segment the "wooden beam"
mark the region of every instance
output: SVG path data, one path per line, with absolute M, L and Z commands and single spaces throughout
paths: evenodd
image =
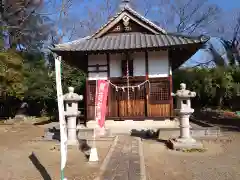
M 88 67 L 108 67 L 108 64 L 102 64 L 104 65 L 98 64 L 94 65 L 88 65 Z
M 104 72 L 108 72 L 108 70 L 91 70 L 93 71 L 88 71 L 88 73 L 95 73 Z

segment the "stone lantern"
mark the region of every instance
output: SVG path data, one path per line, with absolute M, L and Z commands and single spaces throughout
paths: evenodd
M 190 130 L 190 125 L 189 120 L 190 116 L 194 111 L 195 110 L 191 108 L 191 98 L 193 98 L 197 95 L 195 94 L 197 93 L 186 90 L 186 84 L 182 83 L 180 85 L 180 90 L 177 90 L 176 94 L 172 93 L 172 96 L 175 96 L 177 99 L 177 109 L 175 109 L 175 111 L 179 118 L 180 122 L 180 137 L 172 141 L 174 150 L 175 149 L 180 148 L 188 149 L 191 148 L 202 148 L 202 144 L 197 142 L 196 141 L 196 140 L 191 137 Z
M 66 108 L 65 112 L 65 116 L 67 119 L 68 138 L 68 144 L 70 145 L 74 145 L 78 144 L 77 139 L 77 127 L 76 123 L 77 117 L 78 115 L 79 117 L 80 113 L 78 110 L 78 102 L 83 100 L 83 96 L 78 94 L 74 93 L 74 89 L 73 87 L 69 87 L 68 89 L 69 93 L 65 94 L 63 98 L 64 98 L 64 100 Z

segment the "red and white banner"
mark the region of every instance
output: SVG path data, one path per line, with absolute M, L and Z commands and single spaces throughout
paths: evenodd
M 96 94 L 95 101 L 95 118 L 99 127 L 102 128 L 104 127 L 105 122 L 105 118 L 107 106 L 107 101 L 108 93 L 109 83 L 105 80 L 97 80 Z

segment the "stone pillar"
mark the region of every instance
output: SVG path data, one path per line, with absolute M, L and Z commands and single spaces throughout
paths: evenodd
M 180 126 L 180 136 L 178 140 L 181 141 L 189 141 L 189 140 L 193 141 L 192 137 L 191 139 L 190 130 L 190 126 L 189 119 L 190 115 L 188 114 L 179 114 Z
M 177 91 L 176 94 L 172 93 L 172 96 L 175 96 L 177 99 L 177 108 L 175 111 L 179 118 L 180 124 L 180 137 L 171 142 L 173 143 L 173 146 L 175 148 L 191 148 L 195 147 L 202 148 L 202 144 L 201 143 L 197 143 L 191 136 L 190 131 L 190 125 L 189 120 L 190 116 L 194 111 L 195 110 L 191 108 L 191 103 L 190 99 L 196 96 L 196 93 L 188 90 L 186 90 L 186 84 L 182 83 L 180 85 L 180 90 Z
M 82 100 L 83 100 L 83 96 L 78 94 L 74 93 L 74 88 L 72 87 L 68 87 L 69 93 L 65 94 L 64 97 L 65 107 L 66 105 L 65 115 L 67 119 L 67 126 L 68 132 L 67 130 L 68 136 L 68 144 L 71 145 L 76 145 L 78 144 L 77 137 L 77 128 L 76 121 L 77 117 L 80 113 L 78 110 L 78 102 Z
M 72 145 L 77 144 L 77 137 L 76 122 L 76 117 L 72 116 L 69 116 L 67 121 L 68 137 L 68 144 Z

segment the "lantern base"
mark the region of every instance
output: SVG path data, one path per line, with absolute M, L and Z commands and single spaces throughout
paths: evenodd
M 204 147 L 202 143 L 195 140 L 191 138 L 185 139 L 180 138 L 178 139 L 170 139 L 170 147 L 174 150 L 184 150 L 199 149 L 203 149 Z

